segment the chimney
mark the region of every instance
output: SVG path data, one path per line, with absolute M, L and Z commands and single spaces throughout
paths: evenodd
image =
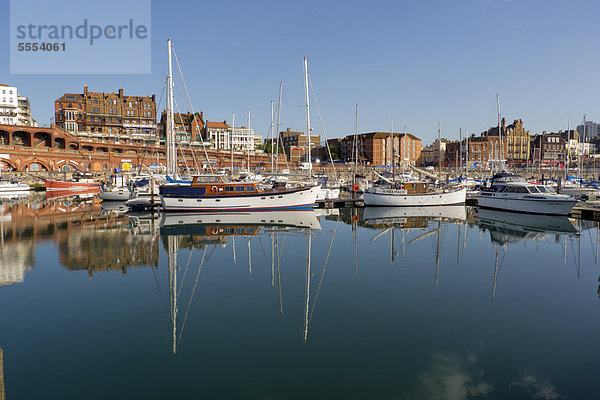
M 120 88 L 119 91 L 119 98 L 123 98 L 123 88 Z
M 504 117 L 503 117 L 501 121 L 502 123 L 502 132 L 506 132 L 506 121 Z
M 203 110 L 201 110 L 200 114 L 200 118 L 203 122 L 204 121 L 203 112 Z
M 88 92 L 88 86 L 86 85 L 84 85 L 84 89 L 83 93 L 84 97 L 86 97 Z

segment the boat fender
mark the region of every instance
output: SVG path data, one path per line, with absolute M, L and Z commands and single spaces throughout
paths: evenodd
M 354 192 L 358 192 L 359 190 L 359 185 L 355 184 L 354 186 L 353 184 L 352 191 Z
M 359 220 L 359 218 L 356 214 L 355 217 L 354 215 L 352 219 L 353 221 L 354 222 L 358 222 Z
M 214 186 L 212 188 L 211 186 L 211 190 L 213 193 L 217 193 L 217 188 L 218 187 Z

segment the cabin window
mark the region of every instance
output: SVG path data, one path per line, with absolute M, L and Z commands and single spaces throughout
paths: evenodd
M 532 187 L 528 187 L 529 192 L 535 194 L 535 193 L 544 192 L 542 187 L 542 189 L 538 188 L 540 187 L 530 186 Z
M 246 191 L 255 191 L 255 187 L 253 186 L 246 186 Z
M 225 192 L 232 192 L 234 191 L 234 187 L 230 186 L 226 187 L 225 188 Z
M 243 192 L 244 190 L 244 186 L 236 186 L 235 189 L 236 192 Z

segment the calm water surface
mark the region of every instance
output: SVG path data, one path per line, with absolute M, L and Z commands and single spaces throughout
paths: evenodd
M 599 358 L 600 304 L 598 293 L 598 232 L 596 224 L 555 217 L 536 217 L 457 207 L 430 209 L 426 211 L 394 209 L 335 210 L 328 215 L 306 212 L 225 216 L 127 216 L 93 202 L 49 201 L 21 204 L 6 200 L 1 207 L 2 250 L 0 260 L 0 343 L 3 353 L 6 399 L 322 399 L 598 399 L 596 364 Z

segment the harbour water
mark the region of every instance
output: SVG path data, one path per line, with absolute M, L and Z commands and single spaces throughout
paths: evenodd
M 596 223 L 559 217 L 527 216 L 459 207 L 418 210 L 371 208 L 230 216 L 168 216 L 141 214 L 130 216 L 92 200 L 78 202 L 40 199 L 27 202 L 6 201 L 1 207 L 0 307 L 1 342 L 6 399 L 147 399 L 230 398 L 259 399 L 526 399 L 597 398 L 595 364 L 599 358 L 600 308 L 598 281 L 599 232 Z

